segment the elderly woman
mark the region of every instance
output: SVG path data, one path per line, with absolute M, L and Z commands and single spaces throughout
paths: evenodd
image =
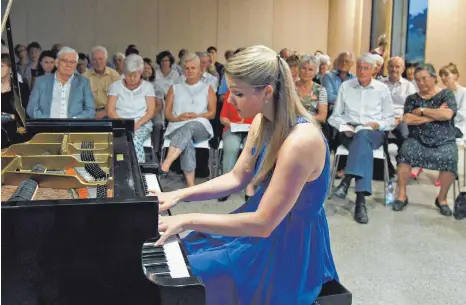
M 196 159 L 194 143 L 198 143 L 210 139 L 213 135 L 213 130 L 209 120 L 214 118 L 216 111 L 216 96 L 211 86 L 201 81 L 201 73 L 200 60 L 198 56 L 194 54 L 188 54 L 183 59 L 184 74 L 186 81 L 183 83 L 174 85 L 169 89 L 166 100 L 165 111 L 165 116 L 169 123 L 165 132 L 165 137 L 170 140 L 170 146 L 166 157 L 161 166 L 162 172 L 168 172 L 173 162 L 180 156 L 181 168 L 185 175 L 188 186 L 193 186 L 195 178 Z
M 313 82 L 313 79 L 316 74 L 318 67 L 318 61 L 316 56 L 303 56 L 299 64 L 299 78 L 301 79 L 296 82 L 297 91 L 303 105 L 310 114 L 314 116 L 314 118 L 322 124 L 326 122 L 327 118 L 328 109 L 327 94 L 326 89 L 322 86 Z
M 144 68 L 144 61 L 140 55 L 132 54 L 125 58 L 124 65 L 124 79 L 114 82 L 109 88 L 107 107 L 108 116 L 113 119 L 134 119 L 135 123 L 134 128 L 134 143 L 137 155 L 138 162 L 145 162 L 145 156 L 143 144 L 145 140 L 149 138 L 152 130 L 152 119 L 160 109 L 160 103 L 156 100 L 153 85 L 141 78 Z
M 182 82 L 181 78 L 179 74 L 176 69 L 171 69 L 175 62 L 174 56 L 168 51 L 163 51 L 158 54 L 156 58 L 156 62 L 158 66 L 155 72 L 155 85 L 163 91 L 165 95 L 169 92 L 168 91 L 172 85 L 177 84 Z
M 121 75 L 123 75 L 124 71 L 124 66 L 125 56 L 123 53 L 119 52 L 115 54 L 112 59 L 113 59 L 113 63 L 115 67 L 115 70 Z
M 330 66 L 330 57 L 327 55 L 315 55 L 318 60 L 319 66 L 318 72 L 315 76 L 313 80 L 313 82 L 318 84 L 320 85 L 322 84 L 322 80 L 325 75 L 328 71 Z
M 300 72 L 299 71 L 299 66 L 300 60 L 298 56 L 296 55 L 292 55 L 288 57 L 287 56 L 286 61 L 291 71 L 292 77 L 294 82 L 295 82 L 299 81 L 300 77 L 299 76 Z
M 397 158 L 399 163 L 398 172 L 398 193 L 397 198 L 392 207 L 394 211 L 401 211 L 408 203 L 408 198 L 406 192 L 406 187 L 412 166 L 440 171 L 440 191 L 434 203 L 443 216 L 451 216 L 452 212 L 447 203 L 447 196 L 448 190 L 455 178 L 457 172 L 458 154 L 455 137 L 454 117 L 457 111 L 457 105 L 454 94 L 448 89 L 442 90 L 436 87 L 437 77 L 435 68 L 430 64 L 422 64 L 415 69 L 415 79 L 419 89 L 419 93 L 408 96 L 405 104 L 403 122 L 409 126 L 409 137 L 404 142 Z
M 383 57 L 377 54 L 372 54 L 373 57 L 375 62 L 376 62 L 376 66 L 373 72 L 373 73 L 372 77 L 377 80 L 379 80 L 383 78 L 383 75 L 380 73 L 384 71 L 380 71 L 383 69 L 384 61 Z

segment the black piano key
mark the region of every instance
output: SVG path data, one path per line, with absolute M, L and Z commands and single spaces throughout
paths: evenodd
M 169 268 L 167 264 L 157 264 L 159 265 L 146 266 L 147 271 L 151 272 L 152 273 L 158 274 L 159 273 L 168 273 L 170 272 Z
M 161 273 L 154 276 L 157 278 L 171 278 L 171 277 L 170 273 Z
M 143 253 L 142 256 L 143 260 L 145 258 L 158 258 L 158 257 L 162 258 L 166 258 L 166 257 L 165 253 L 159 252 L 155 252 L 157 253 Z
M 163 248 L 162 249 L 158 248 L 153 248 L 155 249 L 145 249 L 142 251 L 142 255 L 152 254 L 159 253 L 164 253 Z

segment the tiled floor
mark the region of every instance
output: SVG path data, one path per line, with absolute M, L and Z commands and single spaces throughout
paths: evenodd
M 419 180 L 410 182 L 409 189 L 410 205 L 402 212 L 393 212 L 390 208 L 383 206 L 383 182 L 374 182 L 374 195 L 367 200 L 370 220 L 368 225 L 360 225 L 353 221 L 354 194 L 350 195 L 348 200 L 344 201 L 333 198 L 325 203 L 330 229 L 332 248 L 341 282 L 353 293 L 353 305 L 459 305 L 466 304 L 466 220 L 458 221 L 453 218 L 440 215 L 434 205 L 434 200 L 438 189 L 432 184 L 436 177 L 434 172 L 424 172 Z M 228 213 L 244 203 L 243 193 L 233 195 L 225 202 L 212 201 L 201 202 L 181 203 L 173 209 L 174 213 L 202 212 L 207 213 Z M 182 188 L 184 184 L 179 176 L 171 174 L 161 181 L 162 187 L 166 190 Z M 453 201 L 450 193 L 450 207 Z

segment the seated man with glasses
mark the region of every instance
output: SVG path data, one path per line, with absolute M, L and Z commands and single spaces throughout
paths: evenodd
M 78 54 L 75 50 L 68 47 L 63 47 L 57 55 L 56 63 L 57 71 L 53 74 L 42 76 L 37 78 L 29 99 L 29 103 L 27 107 L 27 112 L 30 117 L 34 119 L 51 118 L 73 118 L 90 119 L 95 117 L 95 106 L 89 80 L 81 75 L 75 74 L 78 61 Z

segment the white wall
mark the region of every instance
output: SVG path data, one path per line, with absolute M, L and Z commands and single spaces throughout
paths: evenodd
M 14 3 L 11 15 L 14 43 L 26 44 L 34 40 L 39 42 L 44 49 L 49 49 L 55 42 L 73 47 L 80 52 L 88 53 L 92 46 L 99 44 L 107 47 L 110 54 L 124 50 L 128 44 L 135 44 L 144 56 L 154 58 L 157 52 L 168 49 L 176 54 L 180 48 L 187 48 L 191 51 L 205 50 L 210 45 L 216 45 L 222 55 L 225 50 L 257 44 L 264 44 L 277 50 L 286 47 L 303 52 L 313 52 L 318 49 L 326 51 L 327 47 L 328 17 L 329 0 L 130 0 L 40 0 L 21 0 Z

